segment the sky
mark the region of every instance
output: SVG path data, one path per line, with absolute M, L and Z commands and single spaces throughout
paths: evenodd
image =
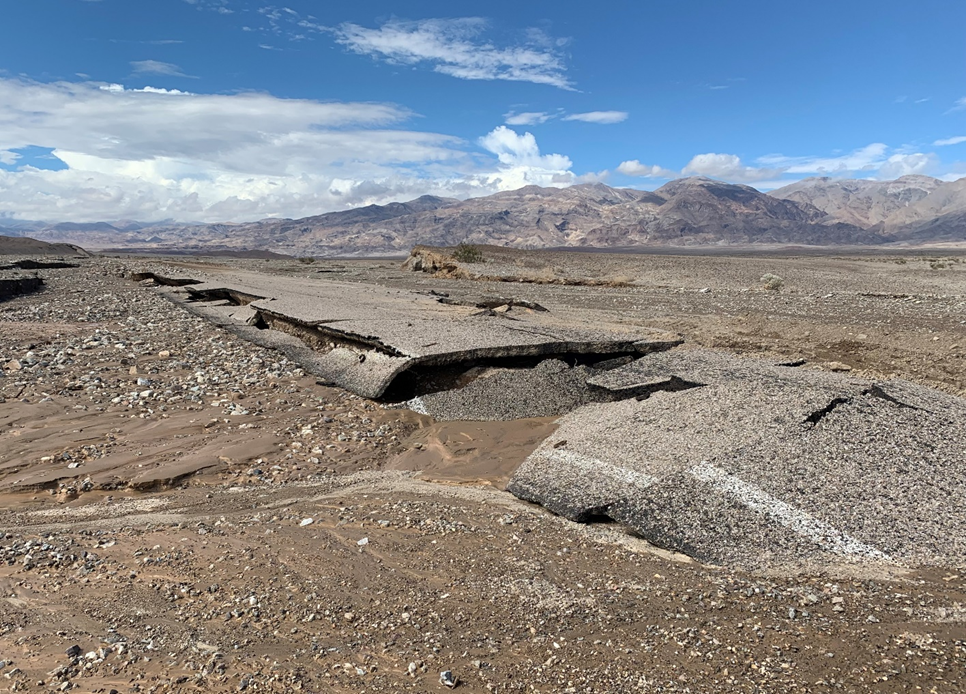
M 812 175 L 887 180 L 912 173 L 952 180 L 966 176 L 966 4 L 962 0 L 761 2 L 751 0 L 599 3 L 561 1 L 415 2 L 294 0 L 278 5 L 243 0 L 7 0 L 0 5 L 0 222 L 5 218 L 80 222 L 106 220 L 222 222 L 301 216 L 428 195 L 467 198 L 534 184 L 555 187 L 597 182 L 652 190 L 677 177 L 699 175 L 769 190 Z

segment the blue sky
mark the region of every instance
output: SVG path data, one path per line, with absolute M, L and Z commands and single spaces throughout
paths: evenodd
M 275 216 L 295 217 L 426 194 L 468 197 L 532 184 L 561 186 L 601 180 L 611 185 L 652 188 L 683 175 L 706 175 L 767 190 L 810 175 L 884 179 L 920 172 L 951 180 L 966 175 L 966 3 L 880 1 L 790 3 L 693 1 L 617 3 L 509 2 L 336 3 L 301 0 L 275 5 L 244 0 L 37 0 L 4 3 L 0 24 L 0 215 L 29 219 L 235 221 Z

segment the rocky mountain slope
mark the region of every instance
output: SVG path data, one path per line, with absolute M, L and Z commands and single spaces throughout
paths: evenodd
M 821 177 L 808 178 L 770 192 L 773 197 L 811 205 L 839 220 L 865 228 L 885 221 L 892 215 L 921 201 L 943 185 L 942 181 L 927 176 L 909 175 L 890 181 L 878 181 Z
M 267 250 L 293 255 L 379 255 L 404 253 L 415 245 L 449 246 L 461 243 L 498 245 L 519 248 L 576 247 L 620 248 L 651 245 L 765 245 L 784 244 L 829 245 L 966 240 L 966 179 L 948 184 L 926 176 L 908 176 L 885 182 L 811 178 L 766 194 L 749 187 L 699 177 L 674 180 L 654 192 L 612 188 L 601 183 L 578 185 L 563 189 L 532 186 L 464 201 L 428 196 L 404 203 L 371 206 L 299 219 L 267 219 L 251 223 L 195 225 L 119 223 L 20 227 L 16 232 L 49 241 L 72 243 L 89 248 L 130 248 L 180 251 Z
M 966 178 L 947 183 L 927 176 L 911 175 L 891 181 L 866 181 L 823 178 L 809 178 L 773 191 L 772 196 L 802 204 L 815 206 L 832 218 L 878 232 L 889 240 L 925 243 L 932 242 L 960 242 L 966 240 Z
M 27 255 L 50 256 L 87 256 L 90 254 L 75 245 L 57 243 L 53 244 L 27 237 L 0 235 L 0 255 Z

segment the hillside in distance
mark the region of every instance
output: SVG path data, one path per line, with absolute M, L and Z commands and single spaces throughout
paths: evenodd
M 263 250 L 299 256 L 364 256 L 404 254 L 416 244 L 451 246 L 462 242 L 525 248 L 570 247 L 620 248 L 640 246 L 761 245 L 859 245 L 903 242 L 966 241 L 966 179 L 949 183 L 923 176 L 908 176 L 890 182 L 818 178 L 806 179 L 766 195 L 749 186 L 730 184 L 702 177 L 676 179 L 653 192 L 609 187 L 600 183 L 550 189 L 533 186 L 464 201 L 427 195 L 405 203 L 375 205 L 298 219 L 271 219 L 239 224 L 61 224 L 19 229 L 19 233 L 47 241 L 72 243 L 89 248 L 129 248 L 184 251 Z
M 939 179 L 918 175 L 909 175 L 890 181 L 878 181 L 855 179 L 838 179 L 826 177 L 808 178 L 770 192 L 772 196 L 814 206 L 838 220 L 866 228 L 886 221 L 898 212 L 921 201 L 943 185 Z
M 821 178 L 809 178 L 771 192 L 772 196 L 816 207 L 835 219 L 875 231 L 888 240 L 912 243 L 966 242 L 966 178 L 948 182 L 926 176 L 910 175 L 891 181 L 868 181 Z

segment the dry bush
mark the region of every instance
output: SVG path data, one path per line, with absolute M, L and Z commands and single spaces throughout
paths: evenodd
M 760 279 L 765 290 L 770 291 L 781 291 L 784 285 L 784 279 L 777 275 L 770 273 L 765 273 Z

